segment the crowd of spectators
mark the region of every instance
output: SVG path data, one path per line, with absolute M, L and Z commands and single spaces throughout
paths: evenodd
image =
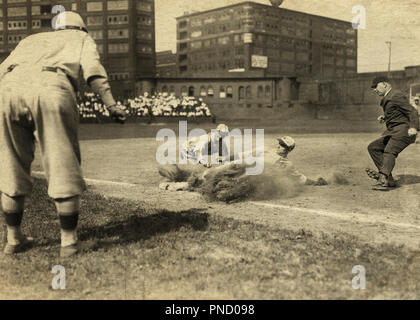
M 176 117 L 199 118 L 213 117 L 209 108 L 200 97 L 197 101 L 197 98 L 188 96 L 177 97 L 172 94 L 160 93 L 151 96 L 146 91 L 144 94 L 132 99 L 128 99 L 122 102 L 117 101 L 117 105 L 122 109 L 126 111 L 128 119 L 136 119 L 145 117 L 150 121 L 155 117 Z M 110 115 L 101 100 L 99 96 L 93 93 L 85 93 L 78 96 L 78 104 L 80 119 L 81 122 L 101 122 L 109 120 Z

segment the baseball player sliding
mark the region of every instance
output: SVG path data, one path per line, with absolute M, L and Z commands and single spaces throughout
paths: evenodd
M 229 129 L 227 125 L 223 124 L 219 124 L 214 131 L 206 135 L 195 137 L 187 140 L 181 149 L 180 155 L 182 160 L 190 161 L 190 164 L 180 165 L 175 164 L 163 165 L 159 165 L 158 170 L 160 175 L 166 178 L 167 181 L 163 182 L 159 185 L 159 188 L 165 190 L 174 190 L 181 191 L 189 189 L 189 184 L 186 182 L 192 173 L 200 171 L 205 172 L 205 169 L 211 167 L 209 156 L 216 154 L 219 156 L 220 163 L 225 163 L 229 161 L 229 159 L 224 159 L 222 155 L 228 155 L 229 153 L 228 147 L 223 139 L 229 135 Z
M 93 91 L 101 96 L 113 119 L 123 123 L 125 119 L 125 113 L 117 108 L 109 86 L 106 72 L 100 61 L 95 42 L 87 32 L 86 26 L 79 14 L 72 12 L 63 12 L 58 15 L 53 32 L 45 32 L 32 35 L 24 39 L 0 66 L 0 172 L 1 203 L 7 227 L 7 242 L 4 249 L 4 254 L 12 254 L 23 250 L 33 239 L 23 235 L 20 228 L 23 214 L 25 197 L 30 194 L 32 187 L 30 167 L 34 157 L 34 143 L 36 138 L 40 148 L 43 166 L 48 183 L 48 195 L 54 199 L 61 227 L 61 257 L 67 257 L 78 252 L 77 228 L 79 212 L 79 198 L 85 187 L 80 166 L 81 160 L 78 138 L 78 113 L 76 101 L 76 93 L 79 81 L 79 71 L 81 70 L 84 78 Z

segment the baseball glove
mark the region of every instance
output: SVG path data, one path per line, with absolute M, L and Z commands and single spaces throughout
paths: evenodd
M 314 185 L 317 186 L 323 186 L 328 185 L 328 183 L 324 178 L 320 177 L 321 178 L 318 178 Z

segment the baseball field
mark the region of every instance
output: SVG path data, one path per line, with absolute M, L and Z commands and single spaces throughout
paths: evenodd
M 296 140 L 296 149 L 288 156 L 300 171 L 311 178 L 323 177 L 330 183 L 326 186 L 294 188 L 284 188 L 261 199 L 255 198 L 235 203 L 206 202 L 199 193 L 160 190 L 155 153 L 160 143 L 155 140 L 156 132 L 168 124 L 82 125 L 80 131 L 83 171 L 89 188 L 82 197 L 79 236 L 84 245 L 81 253 L 70 259 L 59 259 L 59 223 L 52 200 L 48 198 L 38 155 L 33 163 L 35 182 L 34 191 L 25 211 L 23 231 L 36 239 L 34 247 L 13 257 L 2 256 L 0 263 L 0 298 L 5 299 L 420 299 L 420 185 L 419 162 L 420 144 L 413 144 L 400 154 L 394 172 L 399 187 L 386 193 L 371 190 L 372 181 L 365 175 L 364 168 L 373 166 L 366 149 L 368 144 L 380 134 L 380 126 L 373 122 L 334 122 L 325 120 L 299 123 L 280 123 L 269 126 L 228 124 L 230 128 L 265 128 L 265 168 L 276 160 L 275 149 L 277 136 L 290 135 Z M 51 271 L 54 265 L 63 265 L 66 273 L 66 286 L 64 290 L 52 290 L 51 283 L 54 275 Z M 366 273 L 365 289 L 354 288 L 354 266 L 362 266 Z M 205 124 L 200 126 L 207 131 L 215 125 Z M 168 127 L 177 130 L 177 123 Z M 191 123 L 191 129 L 199 125 Z

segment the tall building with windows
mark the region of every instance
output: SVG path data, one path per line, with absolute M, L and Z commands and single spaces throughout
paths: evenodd
M 304 13 L 252 2 L 244 2 L 207 11 L 187 14 L 177 18 L 177 69 L 180 77 L 275 77 L 279 76 L 324 78 L 345 77 L 357 74 L 357 32 L 349 22 Z
M 104 65 L 109 74 L 113 91 L 116 96 L 131 96 L 137 91 L 153 86 L 155 71 L 155 36 L 154 13 L 154 0 L 21 0 L 0 0 L 0 53 L 4 58 L 26 36 L 33 33 L 45 31 L 51 31 L 52 19 L 62 6 L 66 10 L 76 11 L 81 15 L 86 23 L 89 32 L 96 42 Z

